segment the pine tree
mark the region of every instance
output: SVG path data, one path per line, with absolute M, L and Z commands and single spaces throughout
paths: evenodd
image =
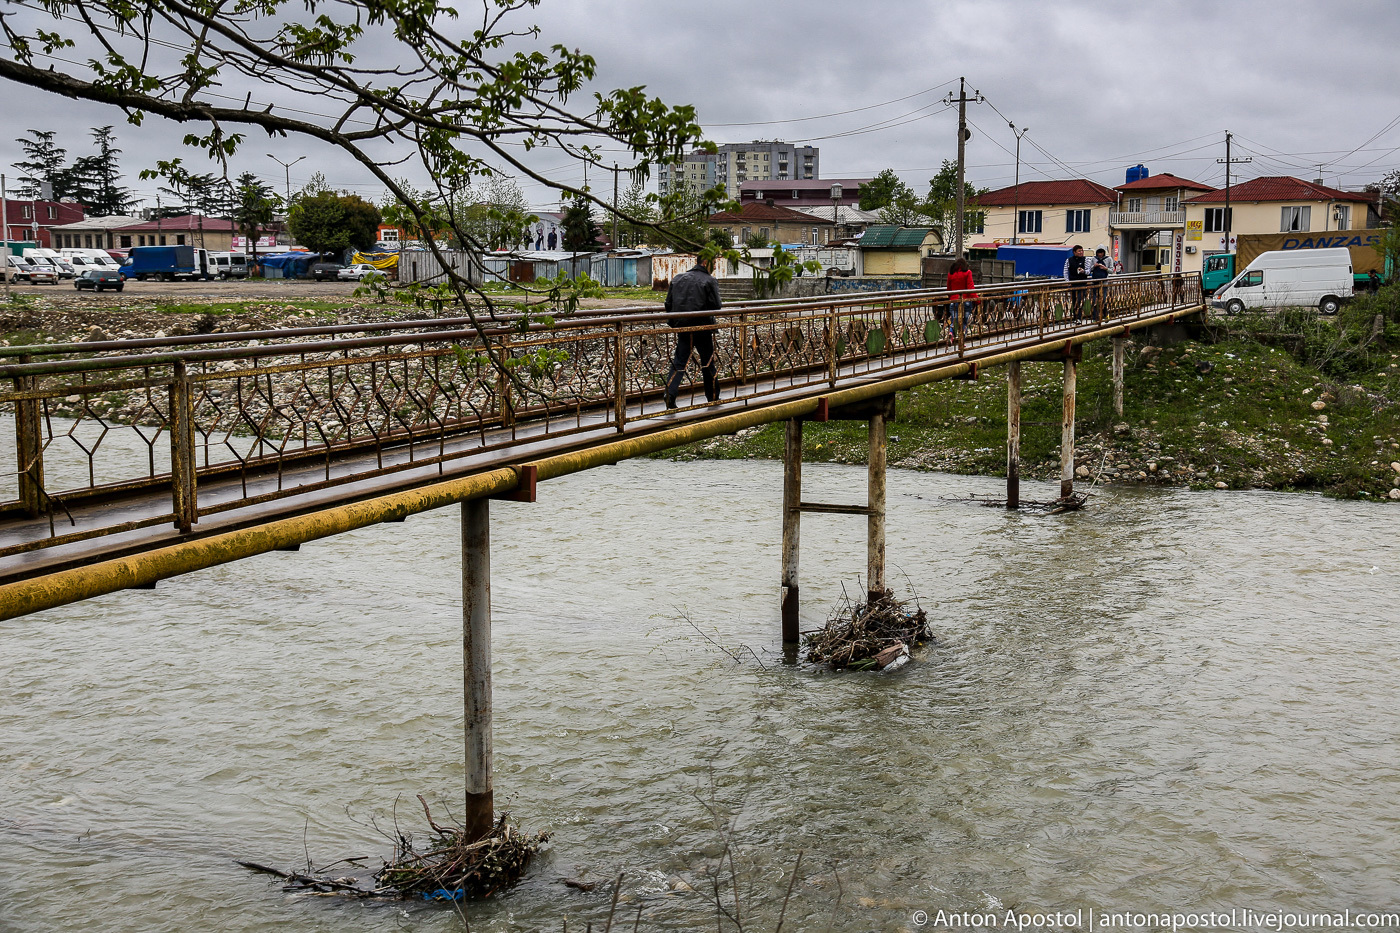
M 579 252 L 593 251 L 601 247 L 598 237 L 598 228 L 593 219 L 591 209 L 588 202 L 582 199 L 573 199 L 564 211 L 561 223 L 563 230 L 563 249 Z
M 234 206 L 232 217 L 241 235 L 250 239 L 253 263 L 257 264 L 257 240 L 262 228 L 270 223 L 281 200 L 270 187 L 262 183 L 255 174 L 245 172 L 236 179 L 233 190 Z
M 117 157 L 123 152 L 114 145 L 113 126 L 92 128 L 91 134 L 96 145 L 97 153 L 79 158 L 74 164 L 75 188 L 74 197 L 86 206 L 88 216 L 101 217 L 124 214 L 134 209 L 138 203 L 129 189 L 121 185 L 122 178 Z
M 75 178 L 72 168 L 67 165 L 67 150 L 55 144 L 55 132 L 30 129 L 28 133 L 33 139 L 20 138 L 16 140 L 25 151 L 26 160 L 14 163 L 14 167 L 24 173 L 19 178 L 20 187 L 16 193 L 23 198 L 36 199 L 43 196 L 42 186 L 46 183 L 52 186 L 52 199 L 57 200 L 72 197 Z

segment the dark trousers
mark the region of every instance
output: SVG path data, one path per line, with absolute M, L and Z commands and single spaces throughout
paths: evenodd
M 719 397 L 717 381 L 717 365 L 714 349 L 714 331 L 702 330 L 679 333 L 675 352 L 668 377 L 666 392 L 667 397 L 674 399 L 679 391 L 686 368 L 692 352 L 698 352 L 707 400 L 714 401 Z
M 1082 319 L 1083 309 L 1088 296 L 1089 286 L 1087 280 L 1071 280 L 1070 296 L 1071 314 L 1072 319 L 1076 321 Z

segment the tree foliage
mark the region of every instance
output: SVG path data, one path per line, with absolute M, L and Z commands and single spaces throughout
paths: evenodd
M 264 184 L 253 173 L 243 173 L 236 180 L 233 190 L 233 210 L 231 216 L 240 234 L 250 240 L 253 263 L 257 263 L 257 241 L 263 228 L 271 223 L 281 200 L 270 187 Z
M 865 211 L 876 211 L 889 205 L 904 196 L 913 197 L 914 193 L 905 182 L 900 179 L 893 169 L 887 168 L 878 173 L 870 183 L 861 185 L 858 191 L 859 200 L 858 207 Z
M 130 189 L 124 186 L 118 160 L 122 150 L 116 147 L 112 124 L 90 130 L 97 152 L 76 159 L 73 170 L 79 181 L 80 189 L 77 193 L 77 200 L 84 204 L 88 216 L 101 217 L 125 214 L 136 208 L 137 202 Z
M 944 159 L 939 172 L 930 182 L 930 188 L 921 210 L 937 229 L 946 243 L 951 243 L 956 218 L 957 172 L 957 163 Z M 986 188 L 978 189 L 970 183 L 964 182 L 964 208 L 965 228 L 979 227 L 985 218 L 985 212 L 975 210 L 978 197 L 987 192 Z
M 337 195 L 327 190 L 314 195 L 297 197 L 288 213 L 288 227 L 295 240 L 313 252 L 324 253 L 340 252 L 348 248 L 364 250 L 372 249 L 376 241 L 381 217 L 379 210 L 372 204 L 355 195 Z
M 642 180 L 636 179 L 623 191 L 618 204 L 613 206 L 620 219 L 618 230 L 619 246 L 641 246 L 650 242 L 652 233 L 651 225 L 655 224 L 657 217 L 657 209 L 653 198 L 649 197 Z
M 593 251 L 601 247 L 598 237 L 599 229 L 594 220 L 588 200 L 576 197 L 569 202 L 565 208 L 561 222 L 564 249 L 579 252 Z
M 30 129 L 26 131 L 30 138 L 21 137 L 16 140 L 24 151 L 26 158 L 13 164 L 21 172 L 17 193 L 21 198 L 34 199 L 43 197 L 43 185 L 51 185 L 53 199 L 60 200 L 73 197 L 75 182 L 74 174 L 67 162 L 67 150 L 55 143 L 56 132 Z

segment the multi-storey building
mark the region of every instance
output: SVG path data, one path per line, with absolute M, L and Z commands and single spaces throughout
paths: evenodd
M 820 178 L 819 148 L 774 140 L 767 141 L 757 140 L 746 143 L 732 143 L 720 145 L 715 153 L 695 152 L 688 154 L 679 165 L 660 167 L 658 173 L 658 189 L 662 197 L 683 190 L 699 192 L 722 184 L 730 197 L 735 197 L 742 183 L 754 180 L 811 180 Z

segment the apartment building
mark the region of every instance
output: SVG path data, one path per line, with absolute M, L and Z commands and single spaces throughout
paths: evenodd
M 661 165 L 658 170 L 658 191 L 663 197 L 682 189 L 698 193 L 721 184 L 729 196 L 735 196 L 743 182 L 757 180 L 811 180 L 820 178 L 819 147 L 803 146 L 776 140 L 756 140 L 751 142 L 722 144 L 715 153 L 695 152 L 686 155 L 679 165 Z

